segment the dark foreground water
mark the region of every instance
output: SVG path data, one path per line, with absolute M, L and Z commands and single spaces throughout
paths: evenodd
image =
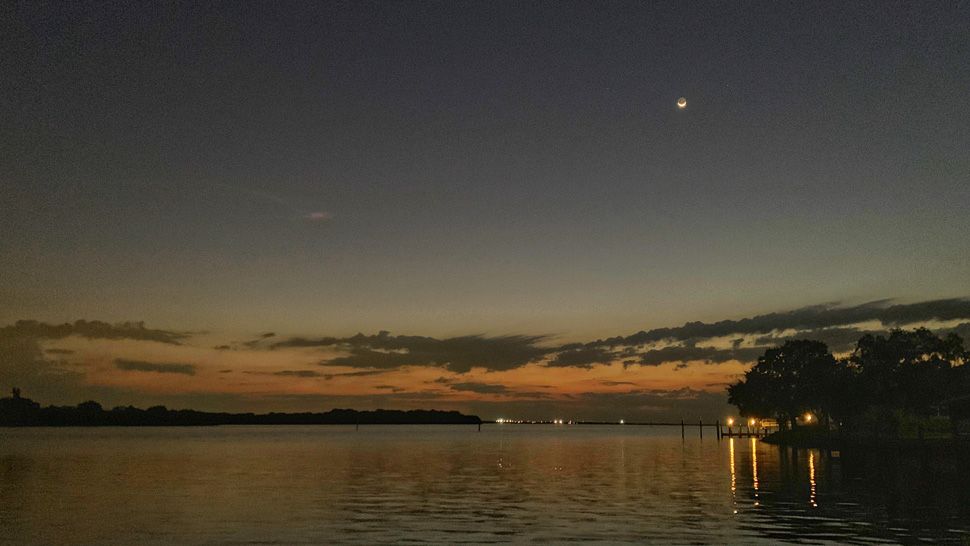
M 679 430 L 626 426 L 485 425 L 481 433 L 463 426 L 390 426 L 350 427 L 328 426 L 178 428 L 0 429 L 0 541 L 21 544 L 85 543 L 90 544 L 334 543 L 575 541 L 689 543 L 777 543 L 970 542 L 970 463 L 953 457 L 924 458 L 887 453 L 862 455 L 778 448 L 749 439 L 680 438 Z

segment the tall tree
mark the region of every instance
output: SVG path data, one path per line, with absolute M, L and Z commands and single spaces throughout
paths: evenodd
M 961 385 L 953 368 L 963 365 L 968 359 L 962 340 L 958 335 L 952 333 L 942 338 L 924 327 L 911 331 L 893 329 L 888 336 L 866 334 L 859 341 L 850 361 L 858 369 L 862 394 L 869 405 L 897 408 L 918 413 L 925 413 L 942 400 L 956 394 Z
M 833 404 L 833 390 L 840 377 L 839 365 L 824 342 L 807 340 L 792 340 L 779 347 L 768 349 L 753 367 L 745 373 L 744 379 L 728 387 L 729 402 L 737 406 L 743 415 L 775 416 L 780 422 L 787 422 L 794 428 L 797 416 L 806 411 L 812 411 L 822 416 L 830 414 Z

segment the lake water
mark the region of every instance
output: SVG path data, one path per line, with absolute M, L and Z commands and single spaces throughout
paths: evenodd
M 366 426 L 355 432 L 354 427 L 326 426 L 179 428 L 0 429 L 0 541 L 19 544 L 108 543 L 212 544 L 217 543 L 453 543 L 574 541 L 747 544 L 788 542 L 901 543 L 970 541 L 970 463 L 950 456 L 943 461 L 883 454 L 833 456 L 821 451 L 783 449 L 750 439 L 716 440 L 711 430 L 700 440 L 695 427 L 683 441 L 679 429 L 615 426 L 487 425 L 479 432 L 471 426 Z

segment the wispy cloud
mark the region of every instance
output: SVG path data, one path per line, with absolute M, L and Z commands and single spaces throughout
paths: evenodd
M 308 212 L 304 209 L 293 205 L 292 201 L 274 193 L 259 189 L 255 189 L 238 185 L 233 185 L 217 182 L 209 182 L 210 186 L 222 189 L 237 194 L 246 196 L 250 198 L 269 203 L 273 203 L 287 209 L 289 213 L 304 220 L 312 222 L 325 222 L 332 219 L 332 213 L 324 211 L 312 211 Z

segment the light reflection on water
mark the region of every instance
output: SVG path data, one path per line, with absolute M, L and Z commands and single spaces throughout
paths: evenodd
M 834 457 L 823 451 L 783 449 L 752 440 L 680 438 L 679 431 L 627 426 L 568 426 L 486 425 L 480 434 L 472 427 L 427 426 L 315 427 L 243 427 L 138 429 L 0 429 L 0 540 L 15 543 L 325 543 L 571 541 L 698 543 L 774 543 L 788 541 L 871 543 L 962 540 L 970 529 L 970 503 L 966 461 L 913 460 L 899 456 Z

